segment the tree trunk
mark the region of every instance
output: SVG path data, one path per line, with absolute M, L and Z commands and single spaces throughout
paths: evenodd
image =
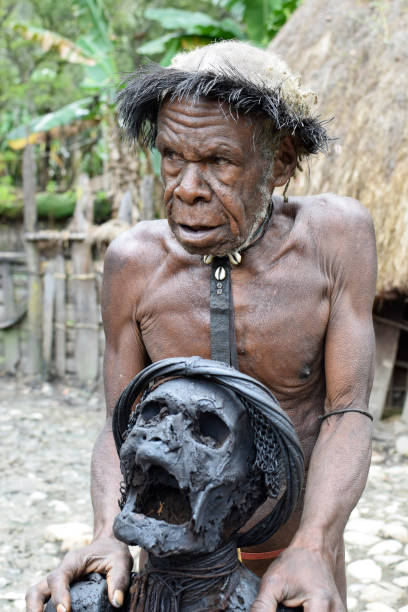
M 140 178 L 140 169 L 139 158 L 134 148 L 132 149 L 127 142 L 125 142 L 120 133 L 116 118 L 113 113 L 109 112 L 106 117 L 106 128 L 105 136 L 107 141 L 108 155 L 105 171 L 107 175 L 108 190 L 108 194 L 113 200 L 113 217 L 117 218 L 120 206 L 127 191 L 129 192 L 133 202 L 132 219 L 135 224 L 140 218 L 140 212 L 137 206 L 139 198 L 139 190 L 138 186 Z

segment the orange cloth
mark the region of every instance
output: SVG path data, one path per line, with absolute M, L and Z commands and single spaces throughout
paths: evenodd
M 250 561 L 257 560 L 274 559 L 278 557 L 285 549 L 276 550 L 272 551 L 258 552 L 250 553 L 252 552 L 244 552 L 239 549 L 238 557 L 242 560 L 246 560 Z

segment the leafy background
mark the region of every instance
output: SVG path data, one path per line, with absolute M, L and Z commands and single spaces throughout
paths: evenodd
M 43 194 L 39 208 L 40 214 L 57 218 L 72 215 L 72 208 L 66 205 L 78 174 L 84 171 L 91 176 L 103 174 L 112 151 L 109 141 L 112 137 L 113 94 L 123 75 L 133 71 L 146 57 L 167 66 L 175 54 L 215 40 L 236 38 L 251 41 L 258 46 L 266 46 L 298 5 L 300 0 L 177 0 L 172 2 L 139 0 L 28 0 L 19 2 L 3 0 L 0 13 L 0 215 L 14 217 L 21 215 L 21 157 L 27 141 L 35 145 L 39 190 Z M 146 163 L 140 163 L 141 173 L 146 172 Z

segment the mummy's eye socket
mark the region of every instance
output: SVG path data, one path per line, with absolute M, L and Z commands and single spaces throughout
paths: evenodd
M 159 415 L 164 406 L 160 403 L 155 401 L 145 403 L 141 410 L 141 415 L 145 422 L 150 420 Z
M 224 442 L 230 433 L 229 429 L 222 419 L 212 412 L 201 412 L 198 416 L 198 430 L 203 443 L 207 443 L 204 440 L 208 438 L 211 446 L 220 447 Z

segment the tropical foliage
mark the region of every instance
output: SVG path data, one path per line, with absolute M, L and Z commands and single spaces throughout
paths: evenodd
M 170 7 L 167 1 L 126 0 L 3 0 L 0 11 L 0 200 L 13 208 L 17 192 L 13 191 L 21 179 L 21 153 L 27 142 L 36 143 L 40 187 L 45 190 L 50 180 L 61 190 L 69 189 L 79 171 L 84 170 L 97 174 L 103 172 L 112 154 L 112 125 L 113 93 L 123 74 L 131 71 L 148 57 L 167 66 L 176 52 L 216 40 L 233 38 L 248 39 L 259 45 L 266 45 L 296 7 L 300 0 L 174 0 Z

